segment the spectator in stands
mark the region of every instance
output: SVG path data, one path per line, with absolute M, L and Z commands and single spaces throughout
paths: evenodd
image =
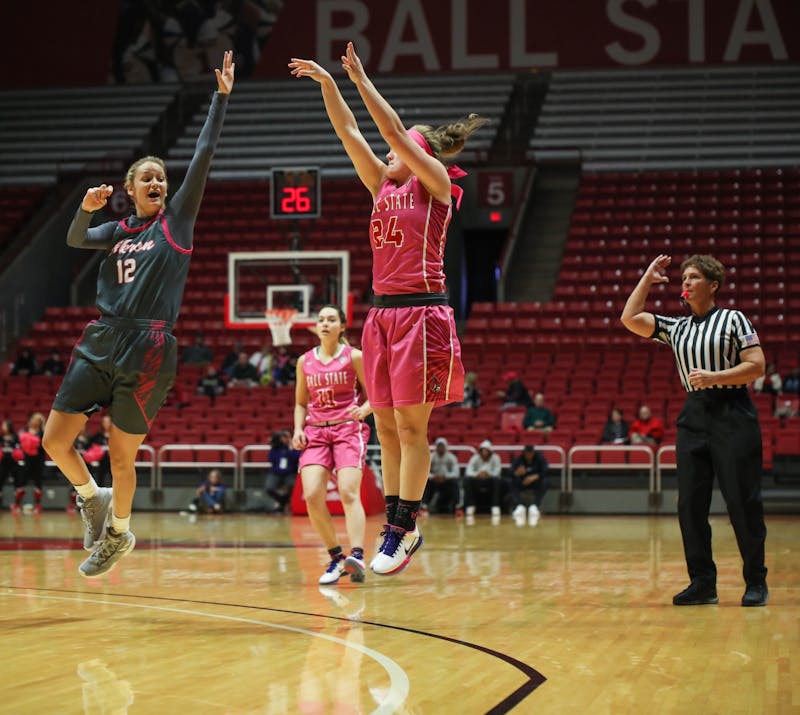
M 230 387 L 256 387 L 259 383 L 259 377 L 255 367 L 249 361 L 248 353 L 242 351 L 239 356 L 231 371 L 231 376 L 228 385 Z
M 796 396 L 790 396 L 787 394 L 776 399 L 774 416 L 783 419 L 793 417 L 797 415 L 800 402 Z
M 331 75 L 315 62 L 293 58 L 289 64 L 293 75 L 319 81 L 327 113 L 359 177 L 372 196 L 371 224 L 373 309 L 368 314 L 361 337 L 366 357 L 367 391 L 373 404 L 381 448 L 388 525 L 383 529 L 383 543 L 370 565 L 374 572 L 390 576 L 403 570 L 422 543 L 415 521 L 427 481 L 430 459 L 427 430 L 432 408 L 463 400 L 464 373 L 452 308 L 448 307 L 443 259 L 447 227 L 463 192 L 450 179 L 465 175 L 462 169 L 444 163 L 461 151 L 471 134 L 489 121 L 475 114 L 438 128 L 418 124 L 407 131 L 395 109 L 382 97 L 368 77 L 350 41 L 341 62 L 389 149 L 385 162 L 372 151 Z
M 766 367 L 765 374 L 753 381 L 753 391 L 757 393 L 777 395 L 781 394 L 783 387 L 783 381 L 774 364 L 770 362 Z
M 675 606 L 717 604 L 717 571 L 712 552 L 712 531 L 708 518 L 715 479 L 720 485 L 742 559 L 746 589 L 740 604 L 747 607 L 765 606 L 769 596 L 766 582 L 765 547 L 766 532 L 761 491 L 762 469 L 762 437 L 757 412 L 746 386 L 765 372 L 765 360 L 757 331 L 741 311 L 717 306 L 717 297 L 725 278 L 725 267 L 711 255 L 692 255 L 681 263 L 681 297 L 692 313 L 678 317 L 655 314 L 644 309 L 651 286 L 669 282 L 667 271 L 672 259 L 663 253 L 652 261 L 627 299 L 620 321 L 630 332 L 671 346 L 687 398 L 677 420 L 676 454 L 678 487 L 678 512 L 690 585 L 672 598 Z
M 42 445 L 42 438 L 45 426 L 45 419 L 42 413 L 35 412 L 30 415 L 26 428 L 20 431 L 18 436 L 23 460 L 22 468 L 18 470 L 15 485 L 15 502 L 11 509 L 13 514 L 19 514 L 26 491 L 26 486 L 29 482 L 34 484 L 34 513 L 38 515 L 41 511 L 41 505 L 44 465 L 46 460 L 46 455 Z
M 175 380 L 178 346 L 171 329 L 179 313 L 193 248 L 193 232 L 235 76 L 231 50 L 224 54 L 222 70 L 216 69 L 217 90 L 210 101 L 207 118 L 179 189 L 167 204 L 168 182 L 164 160 L 147 155 L 135 161 L 127 171 L 124 186 L 133 204 L 133 213 L 122 221 L 109 221 L 90 228 L 94 212 L 104 209 L 114 189 L 105 184 L 87 189 L 68 231 L 68 246 L 101 251 L 96 304 L 102 317 L 88 324 L 73 351 L 69 367 L 54 401 L 44 434 L 45 449 L 77 491 L 85 528 L 84 547 L 93 553 L 78 567 L 82 576 L 95 577 L 106 573 L 136 546 L 129 526 L 136 485 L 136 454 Z M 114 421 L 109 445 L 114 489 L 100 489 L 74 446 L 75 438 L 97 405 L 107 405 Z
M 512 515 L 517 523 L 524 522 L 527 508 L 528 523 L 532 526 L 537 525 L 540 518 L 540 508 L 547 489 L 547 479 L 548 463 L 542 454 L 536 451 L 534 445 L 526 445 L 521 453 L 514 458 L 510 466 L 511 482 L 510 494 L 513 505 Z
M 554 427 L 556 423 L 556 417 L 552 410 L 546 406 L 543 393 L 537 393 L 534 397 L 532 405 L 527 409 L 523 419 L 523 427 L 527 430 L 534 430 L 544 432 L 550 432 Z
M 477 408 L 482 404 L 481 399 L 481 392 L 477 384 L 477 373 L 473 371 L 465 373 L 464 386 L 464 399 L 461 405 L 462 407 L 473 408 Z
M 277 386 L 284 386 L 294 383 L 297 362 L 296 358 L 284 344 L 276 347 L 271 363 L 272 375 L 272 382 Z
M 494 452 L 492 442 L 487 439 L 480 443 L 478 453 L 470 458 L 465 471 L 464 486 L 466 513 L 467 518 L 474 517 L 476 510 L 476 502 L 479 493 L 488 495 L 491 508 L 491 514 L 494 520 L 500 519 L 501 513 L 502 483 L 501 476 L 502 466 L 499 456 Z
M 609 444 L 624 445 L 630 443 L 630 428 L 627 422 L 623 418 L 623 414 L 621 409 L 615 407 L 611 411 L 602 433 L 600 442 L 603 444 Z
M 7 480 L 11 480 L 16 484 L 18 480 L 17 476 L 20 469 L 19 463 L 23 458 L 23 454 L 20 447 L 18 434 L 14 431 L 12 423 L 10 419 L 2 419 L 2 432 L 0 435 L 0 444 L 2 447 L 2 459 L 0 459 L 0 499 L 2 499 L 2 486 Z
M 279 512 L 284 512 L 289 505 L 298 472 L 298 463 L 301 452 L 293 448 L 291 442 L 291 435 L 287 429 L 273 433 L 268 458 L 270 465 L 270 470 L 267 475 L 265 485 L 265 493 L 273 500 L 274 504 L 268 506 L 268 511 Z
M 800 395 L 800 367 L 795 367 L 789 372 L 783 380 L 783 392 L 790 395 Z
M 244 351 L 243 344 L 240 342 L 236 342 L 231 351 L 226 355 L 221 364 L 220 371 L 224 376 L 230 378 L 233 367 L 238 362 L 240 354 Z
M 62 376 L 65 372 L 65 365 L 58 351 L 54 349 L 51 352 L 49 357 L 42 363 L 42 374 L 49 376 Z
M 302 355 L 298 363 L 295 396 L 293 448 L 303 450 L 299 463 L 304 496 L 311 522 L 321 537 L 330 557 L 330 562 L 319 579 L 321 585 L 333 585 L 347 572 L 352 582 L 364 582 L 366 570 L 364 559 L 365 512 L 360 495 L 369 429 L 364 420 L 371 410 L 369 400 L 361 400 L 364 383 L 362 352 L 348 345 L 345 336 L 346 318 L 341 308 L 327 304 L 319 310 L 316 326 L 320 344 Z M 327 505 L 327 486 L 335 471 L 337 476 L 338 488 L 351 547 L 350 555 L 345 557 Z
M 206 342 L 204 332 L 198 331 L 195 335 L 194 343 L 186 347 L 183 352 L 181 361 L 183 365 L 196 366 L 202 366 L 207 365 L 213 361 L 213 352 L 210 346 Z
M 420 508 L 421 512 L 446 513 L 453 513 L 460 504 L 459 466 L 457 459 L 453 453 L 449 451 L 447 440 L 441 437 L 436 439 L 432 456 L 429 477 Z
M 216 398 L 225 393 L 226 385 L 224 380 L 213 365 L 209 365 L 206 369 L 206 373 L 199 378 L 196 389 L 196 394 L 200 395 L 204 395 L 208 397 L 212 405 L 215 404 Z
M 215 468 L 210 470 L 207 477 L 198 487 L 195 494 L 195 497 L 189 506 L 189 511 L 209 514 L 216 514 L 225 512 L 225 503 L 226 487 L 223 481 L 221 470 Z
M 517 371 L 508 371 L 502 375 L 503 381 L 507 383 L 505 391 L 498 391 L 497 395 L 503 398 L 503 403 L 500 410 L 518 406 L 529 407 L 533 405 L 533 401 L 527 388 L 520 379 Z
M 663 439 L 665 430 L 663 421 L 660 418 L 653 416 L 651 409 L 646 405 L 641 405 L 639 409 L 637 419 L 633 421 L 630 427 L 630 440 L 631 444 L 646 444 L 656 448 Z
M 261 349 L 253 353 L 250 357 L 249 361 L 254 365 L 259 376 L 259 380 L 261 385 L 269 384 L 273 379 L 272 367 L 273 363 L 273 356 L 270 344 L 269 342 L 265 342 Z
M 16 359 L 12 365 L 9 375 L 16 376 L 30 376 L 39 374 L 39 365 L 32 351 L 28 348 L 22 348 L 19 352 Z

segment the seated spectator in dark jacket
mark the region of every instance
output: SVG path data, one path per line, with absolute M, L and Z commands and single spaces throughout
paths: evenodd
M 501 410 L 509 407 L 518 406 L 530 407 L 533 403 L 528 390 L 515 371 L 507 371 L 501 378 L 508 383 L 505 392 L 499 391 L 498 395 L 503 397 L 504 402 L 501 406 Z
M 535 430 L 549 432 L 554 428 L 556 422 L 556 418 L 553 412 L 545 404 L 545 399 L 543 393 L 537 393 L 534 398 L 533 405 L 528 408 L 523 419 L 523 425 L 526 430 Z
M 42 369 L 42 373 L 47 376 L 60 376 L 65 374 L 65 365 L 60 356 L 57 350 L 53 350 L 48 358 L 43 362 Z
M 223 360 L 219 371 L 226 377 L 230 377 L 233 366 L 237 363 L 239 356 L 243 350 L 243 346 L 241 342 L 234 343 L 234 345 L 230 353 L 227 354 Z
M 796 367 L 789 372 L 783 380 L 783 392 L 787 394 L 800 394 L 800 368 Z
M 39 374 L 39 366 L 31 350 L 27 348 L 23 348 L 19 353 L 11 368 L 10 374 L 14 376 L 29 376 Z
M 549 466 L 543 455 L 535 450 L 534 445 L 526 445 L 521 453 L 513 459 L 510 468 L 511 480 L 510 493 L 513 506 L 512 515 L 517 522 L 524 521 L 526 510 L 530 525 L 534 526 L 538 523 L 540 516 L 540 507 L 547 489 L 547 473 Z
M 230 387 L 240 386 L 253 387 L 259 384 L 259 377 L 256 367 L 249 362 L 249 357 L 247 353 L 243 351 L 239 354 L 238 360 L 231 369 L 231 378 L 229 382 Z
M 632 444 L 648 444 L 654 447 L 659 445 L 663 439 L 664 435 L 664 425 L 662 420 L 653 416 L 649 407 L 643 404 L 639 409 L 638 418 L 630 425 L 630 439 Z
M 207 365 L 213 361 L 213 352 L 210 346 L 206 344 L 204 335 L 201 331 L 195 334 L 195 342 L 184 349 L 182 356 L 181 362 L 186 365 Z
M 620 444 L 622 445 L 630 443 L 629 426 L 627 422 L 623 419 L 623 415 L 621 410 L 617 408 L 613 408 L 605 425 L 603 431 L 601 438 L 601 443 L 606 444 Z
M 199 395 L 204 395 L 208 397 L 213 404 L 217 397 L 225 392 L 225 383 L 222 377 L 213 365 L 208 365 L 205 376 L 201 376 L 197 383 L 196 392 Z

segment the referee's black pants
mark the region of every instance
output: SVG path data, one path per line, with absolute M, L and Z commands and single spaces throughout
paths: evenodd
M 677 422 L 677 466 L 679 497 L 678 504 L 679 520 L 690 581 L 708 585 L 716 585 L 716 567 L 712 557 L 711 528 L 708 521 L 714 477 L 718 480 L 743 561 L 743 574 L 746 585 L 764 584 L 767 572 L 764 553 L 766 532 L 761 494 L 762 460 L 761 432 L 756 410 L 745 389 L 706 390 L 689 393 Z

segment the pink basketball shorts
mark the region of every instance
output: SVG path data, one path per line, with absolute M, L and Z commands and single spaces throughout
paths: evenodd
M 353 420 L 329 426 L 318 426 L 306 425 L 304 429 L 307 440 L 307 446 L 302 452 L 299 459 L 299 468 L 310 465 L 320 465 L 332 472 L 345 467 L 363 468 L 370 431 L 369 424 Z
M 461 358 L 460 344 L 457 337 L 452 307 L 434 305 L 393 308 L 371 308 L 364 324 L 362 335 L 362 351 L 367 395 L 373 407 L 400 407 L 433 402 L 436 406 L 464 400 L 464 370 Z

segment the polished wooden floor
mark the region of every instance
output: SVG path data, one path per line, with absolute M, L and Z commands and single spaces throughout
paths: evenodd
M 800 713 L 800 521 L 795 517 L 769 517 L 767 546 L 771 600 L 766 608 L 741 608 L 740 561 L 729 523 L 722 517 L 712 519 L 720 605 L 676 609 L 670 597 L 687 582 L 675 517 L 596 517 L 544 516 L 537 527 L 517 526 L 508 516 L 494 526 L 486 516 L 472 523 L 436 516 L 422 523 L 425 544 L 406 571 L 395 577 L 370 577 L 365 584 L 344 583 L 323 590 L 316 583 L 327 557 L 306 518 L 247 515 L 190 518 L 176 514 L 138 513 L 132 521 L 138 548 L 102 581 L 79 577 L 81 523 L 77 517 L 47 512 L 41 516 L 0 514 L 0 597 L 3 661 L 0 712 L 20 714 L 178 713 L 182 714 L 385 713 Z M 370 519 L 371 534 L 379 531 L 380 522 Z

